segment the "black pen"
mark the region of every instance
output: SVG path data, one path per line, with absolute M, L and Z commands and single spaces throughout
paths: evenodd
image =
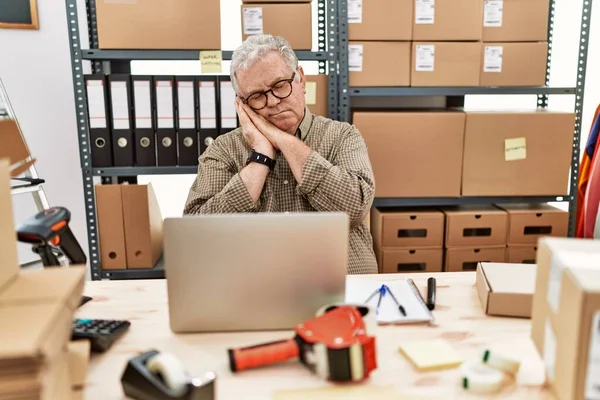
M 427 308 L 430 310 L 434 310 L 435 306 L 436 296 L 436 282 L 435 278 L 431 277 L 429 277 L 427 283 Z
M 399 310 L 403 316 L 405 316 L 407 315 L 405 310 L 404 308 L 398 301 L 390 289 L 386 284 L 385 287 L 387 291 L 391 296 L 395 302 L 398 306 Z

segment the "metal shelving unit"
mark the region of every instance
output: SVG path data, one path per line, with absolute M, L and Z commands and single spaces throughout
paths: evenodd
M 99 50 L 95 0 L 85 0 L 89 45 L 88 50 L 81 47 L 81 32 L 78 20 L 78 0 L 65 0 L 69 38 L 79 144 L 87 222 L 89 257 L 92 280 L 109 279 L 143 279 L 164 277 L 164 269 L 160 261 L 153 269 L 134 269 L 114 271 L 101 270 L 98 238 L 94 184 L 94 177 L 101 177 L 101 182 L 107 184 L 120 179 L 136 182 L 138 175 L 175 174 L 197 174 L 197 167 L 174 166 L 170 167 L 124 167 L 92 168 L 86 93 L 84 79 L 84 62 L 91 63 L 91 73 L 131 73 L 130 62 L 138 60 L 199 60 L 199 50 Z M 339 67 L 337 15 L 338 4 L 336 0 L 316 0 L 318 16 L 316 34 L 318 38 L 318 51 L 297 51 L 296 54 L 301 61 L 318 61 L 319 74 L 328 74 L 328 113 L 331 118 L 339 119 L 338 92 L 339 83 L 337 77 Z M 231 60 L 232 51 L 222 51 L 222 59 Z
M 575 215 L 577 200 L 577 181 L 579 173 L 581 126 L 588 46 L 592 6 L 592 0 L 582 0 L 583 4 L 580 33 L 578 61 L 577 82 L 575 87 L 550 87 L 550 70 L 554 29 L 555 0 L 550 0 L 548 32 L 548 41 L 549 47 L 546 76 L 546 86 L 542 87 L 353 87 L 349 86 L 347 0 L 340 0 L 338 10 L 339 20 L 338 29 L 340 64 L 339 80 L 340 84 L 339 103 L 341 120 L 351 122 L 351 100 L 358 97 L 385 98 L 439 96 L 448 97 L 448 105 L 463 106 L 465 95 L 537 95 L 537 107 L 548 108 L 548 95 L 574 95 L 576 120 L 572 153 L 570 191 L 568 195 L 546 196 L 492 197 L 425 198 L 376 198 L 373 206 L 380 207 L 448 206 L 467 204 L 569 202 L 569 234 L 573 236 L 575 229 Z

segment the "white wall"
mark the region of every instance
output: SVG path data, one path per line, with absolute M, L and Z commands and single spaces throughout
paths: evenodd
M 37 160 L 37 169 L 40 177 L 46 179 L 45 189 L 50 205 L 63 206 L 69 209 L 72 214 L 71 227 L 87 253 L 87 246 L 81 172 L 79 159 L 69 47 L 68 42 L 65 6 L 64 1 L 39 1 L 38 5 L 40 30 L 22 30 L 0 29 L 0 74 L 32 154 Z M 15 222 L 20 223 L 38 211 L 30 195 L 21 195 L 13 198 Z M 19 245 L 19 258 L 21 263 L 36 260 L 36 255 L 31 253 L 30 247 Z

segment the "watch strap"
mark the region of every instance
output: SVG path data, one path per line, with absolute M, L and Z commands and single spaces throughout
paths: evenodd
M 249 156 L 248 163 L 253 162 L 255 162 L 268 166 L 271 171 L 275 168 L 276 160 L 269 157 L 261 153 L 260 153 L 253 150 L 252 151 Z

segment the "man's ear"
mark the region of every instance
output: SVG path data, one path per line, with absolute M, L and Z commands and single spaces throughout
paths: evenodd
M 298 74 L 300 78 L 300 82 L 302 86 L 304 91 L 305 91 L 306 81 L 306 79 L 302 66 L 298 66 Z

